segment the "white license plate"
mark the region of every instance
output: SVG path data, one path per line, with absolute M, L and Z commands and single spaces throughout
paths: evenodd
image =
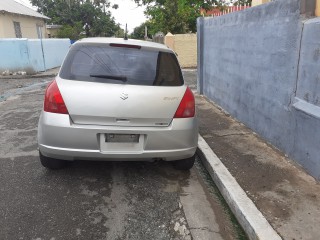
M 138 143 L 139 141 L 139 134 L 105 134 L 105 142 L 110 142 L 127 143 Z
M 141 153 L 143 150 L 144 144 L 146 137 L 145 135 L 135 134 L 111 134 L 107 133 L 109 134 L 100 134 L 100 151 L 103 153 L 116 153 L 114 154 L 123 153 Z

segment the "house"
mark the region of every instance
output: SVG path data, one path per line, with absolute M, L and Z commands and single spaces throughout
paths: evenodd
M 46 32 L 45 21 L 49 19 L 49 18 L 13 0 L 0 0 L 0 38 L 32 38 L 30 39 L 39 38 L 46 38 Z
M 63 25 L 48 24 L 50 25 L 46 25 L 46 30 L 48 37 L 49 38 L 53 38 L 57 37 L 57 35 L 60 28 L 61 30 L 62 26 Z
M 252 6 L 255 6 L 266 3 L 271 2 L 271 0 L 252 0 Z

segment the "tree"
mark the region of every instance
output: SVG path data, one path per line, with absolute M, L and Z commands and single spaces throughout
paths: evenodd
M 80 22 L 74 25 L 76 26 L 64 25 L 58 30 L 57 35 L 58 38 L 67 38 L 72 39 L 74 40 L 79 38 L 79 34 L 82 30 L 82 26 Z
M 227 0 L 133 0 L 139 5 L 145 5 L 146 9 L 145 13 L 148 18 L 148 22 L 150 26 L 151 33 L 154 34 L 159 31 L 166 33 L 169 32 L 176 34 L 181 33 L 196 32 L 196 20 L 200 15 L 200 9 L 210 9 L 214 7 L 222 8 L 230 2 Z
M 114 36 L 120 29 L 119 24 L 116 24 L 114 19 L 111 15 L 110 11 L 105 10 L 110 7 L 110 3 L 106 0 L 31 0 L 32 4 L 37 7 L 39 12 L 51 18 L 48 23 L 63 25 L 63 27 L 58 36 L 71 36 L 68 38 L 79 39 L 80 33 L 84 31 L 83 26 L 90 26 L 87 33 L 92 36 Z M 117 4 L 111 7 L 117 8 Z
M 237 5 L 243 6 L 247 5 L 251 6 L 252 2 L 252 0 L 238 0 L 233 3 L 234 6 L 239 6 Z
M 213 7 L 222 7 L 238 0 L 178 0 L 179 7 L 189 7 L 197 10 L 204 9 L 210 9 Z M 167 0 L 134 0 L 138 5 L 153 6 L 151 5 L 158 6 L 163 6 Z M 239 0 L 242 1 L 246 1 L 244 0 Z M 250 1 L 252 0 L 247 0 Z
M 133 32 L 131 33 L 130 38 L 143 40 L 145 37 L 145 27 L 147 27 L 148 31 L 148 38 L 151 38 L 150 32 L 152 32 L 152 28 L 150 22 L 146 21 L 148 22 L 143 23 L 140 25 L 134 28 Z
M 148 18 L 149 27 L 149 31 L 152 35 L 159 31 L 166 33 L 168 32 L 177 33 L 196 32 L 196 18 L 200 15 L 200 11 L 198 12 L 190 5 L 184 3 L 183 0 L 164 0 L 160 3 L 152 4 L 148 4 L 145 13 Z

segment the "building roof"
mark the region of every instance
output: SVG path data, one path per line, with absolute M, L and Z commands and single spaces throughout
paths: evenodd
M 51 19 L 47 17 L 25 6 L 13 0 L 0 0 L 0 12 L 5 12 L 10 13 L 23 15 L 30 16 L 38 18 L 47 19 Z
M 63 26 L 62 25 L 48 24 L 46 26 L 47 29 L 59 29 Z

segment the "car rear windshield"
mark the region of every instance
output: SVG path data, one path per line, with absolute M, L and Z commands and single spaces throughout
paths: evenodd
M 71 48 L 64 62 L 60 72 L 60 77 L 64 79 L 72 80 L 121 84 L 141 85 L 150 86 L 179 86 L 183 85 L 183 77 L 176 56 L 172 53 L 168 52 L 145 50 L 137 46 L 104 44 L 77 44 Z

